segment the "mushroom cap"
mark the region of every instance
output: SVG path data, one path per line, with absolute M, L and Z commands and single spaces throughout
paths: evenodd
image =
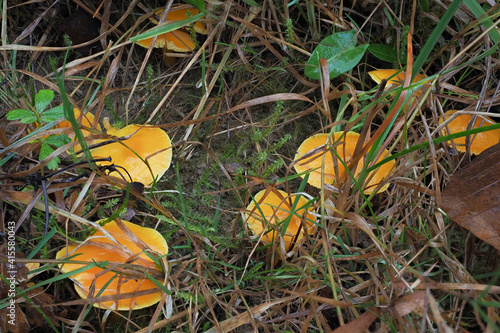
M 388 85 L 403 85 L 406 73 L 402 71 L 394 69 L 380 69 L 368 72 L 368 73 L 373 80 L 378 84 L 384 79 L 388 80 Z M 413 83 L 420 81 L 426 78 L 426 75 L 418 73 L 415 77 L 412 82 Z
M 92 262 L 107 261 L 115 263 L 123 263 L 139 265 L 154 269 L 155 264 L 119 227 L 113 220 L 103 227 L 121 246 L 117 245 L 106 237 L 101 231 L 97 231 L 82 244 L 72 244 L 56 253 L 56 259 L 61 259 L 78 254 L 73 260 L 78 261 Z M 96 290 L 92 296 L 96 297 L 104 286 L 111 280 L 99 296 L 106 296 L 158 288 L 150 279 L 136 279 L 123 276 L 115 276 L 117 273 L 110 270 L 104 273 L 102 268 L 96 266 L 83 272 L 71 276 L 78 294 L 84 299 L 88 298 L 93 282 Z M 162 291 L 156 293 L 101 303 L 94 303 L 95 307 L 106 309 L 111 308 L 117 310 L 130 310 L 139 309 L 153 305 L 160 300 Z M 122 221 L 133 234 L 149 246 L 152 251 L 165 256 L 168 252 L 168 247 L 162 235 L 154 229 L 143 227 L 127 221 Z M 63 273 L 71 272 L 85 266 L 84 264 L 66 264 L 58 264 Z M 130 260 L 133 255 L 134 259 Z
M 165 48 L 177 52 L 189 52 L 193 51 L 195 47 L 195 43 L 189 34 L 183 31 L 179 30 L 175 30 L 164 34 L 158 35 L 156 41 L 154 45 L 155 48 Z M 145 39 L 135 42 L 139 45 L 148 49 L 154 37 L 150 38 Z
M 359 138 L 359 134 L 354 132 L 335 132 L 329 141 L 329 135 L 325 133 L 316 134 L 304 141 L 299 147 L 294 159 L 295 161 L 294 167 L 297 173 L 309 172 L 308 184 L 321 189 L 322 184 L 321 179 L 323 160 L 324 158 L 324 184 L 333 184 L 336 179 L 334 162 L 333 158 L 337 159 L 337 154 L 343 161 L 337 161 L 338 173 L 339 177 L 343 175 L 341 182 L 348 176 L 344 166 L 349 164 L 352 158 Z M 387 176 L 395 166 L 395 160 L 386 163 L 370 173 L 367 179 L 371 179 L 362 191 L 369 196 Z M 357 177 L 361 172 L 365 161 L 364 157 L 358 164 L 354 173 L 354 177 Z M 339 142 L 335 147 L 336 154 L 323 147 L 328 141 L 330 145 Z M 380 193 L 384 191 L 389 187 L 389 183 L 385 183 L 376 193 Z M 377 161 L 377 163 L 389 155 L 385 149 Z M 317 151 L 313 154 L 305 155 L 312 151 Z
M 94 119 L 94 115 L 90 112 L 88 112 L 82 115 L 80 110 L 74 107 L 74 114 L 76 119 L 79 123 L 81 125 L 89 128 L 93 128 Z M 68 120 L 63 120 L 56 125 L 55 128 L 72 128 L 71 124 Z M 82 128 L 82 133 L 84 138 L 92 134 L 90 131 L 84 130 Z M 76 136 L 72 130 L 68 135 L 72 140 Z M 78 143 L 74 148 L 75 152 L 81 150 L 81 147 Z M 100 126 L 97 122 L 96 129 L 101 130 Z M 87 144 L 91 144 L 96 141 L 92 141 Z
M 470 150 L 471 154 L 479 154 L 488 148 L 500 142 L 500 129 L 495 129 L 470 136 Z M 451 134 L 458 133 L 466 130 L 469 123 L 474 115 L 468 114 L 461 114 L 446 124 Z M 477 128 L 494 124 L 497 123 L 490 118 L 485 116 L 477 116 L 474 124 L 472 128 Z M 466 152 L 466 137 L 460 137 L 453 140 L 457 150 L 461 152 Z M 450 110 L 445 113 L 445 120 L 451 117 L 457 110 Z M 445 127 L 442 132 L 444 135 L 448 134 Z M 442 124 L 444 122 L 441 118 L 438 123 Z
M 83 126 L 90 128 L 92 128 L 94 120 L 94 115 L 90 112 L 88 112 L 81 116 L 81 112 L 78 108 L 74 108 L 74 115 L 77 121 Z M 59 128 L 70 128 L 72 127 L 70 122 L 66 120 L 64 120 L 60 122 L 54 127 Z M 83 135 L 86 136 L 92 133 L 85 130 L 82 130 Z M 98 123 L 97 126 L 100 130 L 100 127 Z M 75 134 L 71 134 L 72 137 Z
M 286 192 L 279 190 L 273 189 L 268 191 L 264 190 L 257 193 L 251 203 L 247 206 L 245 214 L 247 225 L 254 235 L 259 235 L 266 230 L 271 229 L 262 237 L 262 241 L 267 244 L 272 243 L 276 232 L 280 232 L 275 229 L 276 225 L 282 222 L 293 212 L 292 208 L 296 199 L 296 195 L 289 196 Z M 283 237 L 285 242 L 287 251 L 292 247 L 294 241 L 298 243 L 302 239 L 304 231 L 301 220 L 305 212 L 305 208 L 299 209 L 307 204 L 307 199 L 299 195 L 299 201 L 295 207 L 295 211 L 289 222 L 288 227 Z M 306 232 L 310 235 L 314 230 L 315 215 L 311 214 L 312 208 L 311 206 L 307 208 L 308 212 L 306 216 L 308 226 Z M 255 207 L 257 202 L 259 208 Z M 296 234 L 300 231 L 300 234 Z
M 180 21 L 186 19 L 199 13 L 198 9 L 194 7 L 187 7 L 187 8 L 183 6 L 183 8 L 176 9 L 172 9 L 169 11 L 165 20 L 168 21 Z M 207 30 L 204 24 L 200 22 L 194 22 L 194 30 L 198 33 L 203 34 L 207 34 Z M 164 10 L 164 8 L 160 8 L 155 11 L 156 16 L 160 17 Z M 155 24 L 160 23 L 154 17 L 150 20 Z
M 155 178 L 161 178 L 169 167 L 171 163 L 172 156 L 171 141 L 167 133 L 162 129 L 148 125 L 138 125 L 132 124 L 118 130 L 113 128 L 109 128 L 107 133 L 119 137 L 131 135 L 131 137 L 120 142 L 116 142 L 94 149 L 91 153 L 94 158 L 104 158 L 111 157 L 111 162 L 104 161 L 97 164 L 104 166 L 113 164 L 120 166 L 126 169 L 133 180 L 147 185 L 151 184 Z M 151 168 L 151 172 L 147 165 L 144 161 L 147 161 Z M 119 175 L 114 170 L 111 174 Z
M 379 85 L 383 78 L 387 80 L 387 88 L 391 88 L 403 85 L 405 78 L 405 72 L 403 71 L 392 69 L 381 69 L 368 72 L 372 79 Z M 425 79 L 427 75 L 418 73 L 415 77 L 411 83 L 415 83 Z M 419 97 L 425 89 L 420 87 L 418 88 L 412 88 L 415 98 Z M 416 100 L 413 100 L 410 105 L 410 109 L 416 102 Z

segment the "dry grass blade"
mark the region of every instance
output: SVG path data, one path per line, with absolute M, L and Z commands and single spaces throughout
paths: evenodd
M 236 316 L 232 318 L 227 319 L 219 323 L 217 327 L 214 327 L 204 332 L 207 333 L 214 333 L 222 331 L 227 332 L 238 328 L 250 322 L 251 322 L 252 318 L 257 318 L 263 315 L 263 313 L 269 310 L 273 307 L 282 303 L 290 301 L 294 299 L 294 296 L 290 296 L 284 298 L 256 306 L 243 313 Z

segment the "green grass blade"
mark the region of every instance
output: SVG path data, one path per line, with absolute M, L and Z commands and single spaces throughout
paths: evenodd
M 478 19 L 482 17 L 480 23 L 487 29 L 494 25 L 493 21 L 489 17 L 479 3 L 475 0 L 463 0 L 465 4 Z M 491 29 L 488 34 L 495 44 L 498 44 L 500 41 L 500 34 L 497 29 Z
M 459 7 L 463 0 L 456 0 L 451 3 L 446 11 L 430 35 L 428 39 L 414 63 L 413 67 L 412 80 L 420 70 L 424 63 L 428 58 L 431 52 L 435 46 L 442 34 L 445 29 Z
M 176 30 L 195 22 L 205 16 L 205 12 L 201 12 L 186 19 L 169 24 L 160 26 L 147 31 L 143 33 L 130 38 L 130 41 L 135 42 L 145 39 L 160 35 L 166 33 Z

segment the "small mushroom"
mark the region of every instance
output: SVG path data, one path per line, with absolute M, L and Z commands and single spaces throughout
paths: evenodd
M 57 252 L 56 259 L 63 259 L 76 255 L 72 260 L 79 262 L 98 263 L 108 262 L 107 267 L 123 264 L 138 265 L 144 267 L 141 271 L 156 268 L 155 263 L 144 252 L 129 235 L 122 230 L 115 221 L 111 221 L 102 228 L 115 239 L 119 244 L 107 238 L 101 230 L 88 237 L 82 244 L 73 243 Z M 108 269 L 103 269 L 101 265 L 72 275 L 70 279 L 74 280 L 75 289 L 81 298 L 88 299 L 91 289 L 95 290 L 92 297 L 102 297 L 149 290 L 158 288 L 150 279 L 129 277 Z M 153 293 L 129 298 L 119 299 L 94 303 L 95 307 L 106 309 L 123 310 L 132 310 L 144 308 L 156 304 L 160 299 L 163 292 L 157 291 Z M 122 221 L 132 234 L 149 247 L 147 251 L 155 252 L 161 256 L 168 254 L 168 247 L 164 238 L 159 232 L 153 229 L 140 226 L 127 221 Z M 59 267 L 63 273 L 70 273 L 87 265 L 81 263 L 60 263 Z
M 402 85 L 405 79 L 406 72 L 393 69 L 381 69 L 368 72 L 368 73 L 373 80 L 379 85 L 383 79 L 386 79 L 388 83 L 388 87 L 393 87 Z M 425 79 L 427 75 L 421 74 L 417 74 L 411 83 L 414 83 Z
M 76 119 L 80 125 L 89 128 L 93 128 L 94 119 L 94 115 L 90 112 L 88 112 L 82 115 L 80 110 L 74 107 L 74 115 Z M 71 129 L 72 127 L 71 123 L 67 120 L 63 120 L 56 125 L 55 128 L 67 128 Z M 82 129 L 82 134 L 85 138 L 92 134 L 89 130 Z M 70 138 L 74 140 L 75 135 L 73 131 L 72 131 L 67 134 Z M 74 148 L 75 152 L 81 150 L 81 147 L 78 143 Z M 100 126 L 97 122 L 96 129 L 101 130 Z M 92 144 L 96 140 L 87 143 Z
M 354 132 L 334 132 L 330 139 L 328 134 L 324 133 L 317 134 L 305 140 L 299 147 L 294 159 L 295 161 L 294 168 L 298 174 L 309 172 L 308 184 L 318 188 L 322 188 L 321 175 L 324 162 L 324 183 L 331 185 L 336 180 L 334 159 L 335 157 L 338 170 L 338 176 L 343 175 L 342 183 L 348 175 L 344 166 L 349 164 L 353 156 L 359 138 L 359 134 Z M 365 186 L 363 192 L 368 195 L 372 193 L 384 180 L 395 166 L 395 161 L 393 160 L 372 171 L 368 176 L 369 182 Z M 360 174 L 366 159 L 363 158 L 358 164 L 353 175 L 356 177 Z M 390 186 L 388 182 L 378 189 L 376 193 L 380 193 L 384 191 Z M 377 163 L 389 155 L 386 149 L 377 161 Z M 334 153 L 330 147 L 335 143 Z M 337 160 L 337 156 L 341 157 L 341 161 Z
M 186 7 L 188 8 L 182 7 L 184 8 L 172 9 L 168 12 L 165 20 L 166 22 L 171 21 L 176 22 L 174 21 L 179 21 L 184 20 L 199 13 L 199 9 L 192 7 Z M 204 24 L 200 22 L 195 22 L 193 26 L 194 30 L 198 33 L 203 34 L 207 34 L 207 30 Z M 159 17 L 163 14 L 164 8 L 159 9 L 155 11 L 155 16 Z M 160 23 L 155 18 L 151 18 L 151 21 L 155 24 Z
M 160 128 L 148 125 L 138 125 L 132 124 L 118 130 L 110 126 L 108 122 L 104 120 L 104 124 L 107 129 L 107 134 L 112 135 L 118 138 L 128 136 L 129 138 L 118 142 L 114 142 L 92 150 L 91 153 L 94 158 L 104 158 L 111 157 L 111 162 L 104 161 L 97 164 L 105 166 L 113 164 L 125 168 L 131 177 L 131 181 L 141 182 L 145 185 L 150 185 L 155 179 L 159 179 L 166 171 L 170 167 L 172 156 L 171 141 L 167 133 Z M 112 171 L 110 175 L 118 175 L 117 171 Z
M 164 48 L 177 52 L 190 52 L 195 49 L 195 44 L 193 40 L 189 34 L 183 31 L 177 30 L 176 31 L 158 35 L 156 41 L 154 45 L 155 48 Z M 145 48 L 149 47 L 154 37 L 142 40 L 135 42 L 139 45 Z
M 299 194 L 298 203 L 294 204 L 298 195 L 289 195 L 285 192 L 280 190 L 272 189 L 270 190 L 263 190 L 257 193 L 252 201 L 246 208 L 245 217 L 246 223 L 254 235 L 260 235 L 265 232 L 262 238 L 262 243 L 269 244 L 273 242 L 277 232 L 280 232 L 281 223 L 285 221 L 292 215 L 289 221 L 288 227 L 283 237 L 287 252 L 291 249 L 294 244 L 299 242 L 303 237 L 305 232 L 309 234 L 313 232 L 315 226 L 313 222 L 316 218 L 311 214 L 312 208 L 310 205 L 307 209 L 307 215 L 304 207 L 307 203 L 307 199 Z M 306 224 L 307 228 L 303 229 L 302 219 L 305 213 Z
M 193 51 L 196 45 L 190 34 L 182 30 L 178 29 L 177 30 L 158 35 L 154 46 L 156 48 L 165 48 L 165 49 L 177 52 L 189 52 Z M 199 13 L 199 10 L 193 7 L 185 8 L 170 10 L 166 18 L 166 22 L 173 22 L 183 20 Z M 202 34 L 207 34 L 207 30 L 203 23 L 195 22 L 193 26 L 195 31 Z M 139 45 L 148 49 L 154 37 L 153 37 L 135 42 Z M 156 16 L 161 16 L 163 9 L 163 7 L 155 12 Z M 151 21 L 158 25 L 158 21 L 152 17 Z
M 471 154 L 479 154 L 488 148 L 500 142 L 500 129 L 497 129 L 475 134 L 470 136 L 470 150 Z M 460 114 L 446 124 L 450 134 L 453 134 L 465 131 L 473 116 L 469 114 Z M 491 118 L 484 116 L 477 116 L 472 128 L 477 128 L 494 124 L 497 124 Z M 466 152 L 466 136 L 453 139 L 456 149 L 461 152 Z M 458 110 L 450 110 L 445 113 L 445 120 L 440 119 L 439 123 L 441 124 L 452 116 Z M 449 134 L 445 127 L 442 132 L 443 135 Z
M 402 86 L 404 82 L 406 73 L 403 71 L 392 69 L 381 69 L 368 72 L 371 78 L 379 85 L 383 79 L 387 79 L 387 89 L 398 87 L 396 86 Z M 423 80 L 428 76 L 419 73 L 415 77 L 411 83 L 415 83 Z M 419 88 L 417 89 L 413 89 L 415 98 L 418 99 L 420 95 L 424 92 L 425 89 Z M 409 107 L 411 107 L 415 102 L 414 100 Z

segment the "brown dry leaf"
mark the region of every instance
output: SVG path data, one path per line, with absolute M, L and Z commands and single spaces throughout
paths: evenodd
M 330 332 L 333 333 L 344 333 L 361 332 L 365 332 L 373 322 L 377 318 L 380 313 L 379 309 L 373 307 L 366 310 L 367 311 L 354 320 Z
M 26 311 L 25 311 L 30 322 L 34 327 L 44 327 L 48 328 L 50 324 L 46 323 L 48 318 L 54 325 L 58 327 L 60 326 L 55 313 L 54 308 L 48 305 L 55 303 L 52 296 L 44 292 L 42 288 L 35 288 L 29 292 L 30 299 L 33 303 L 33 305 L 27 302 L 26 305 Z M 43 312 L 43 314 L 38 311 L 37 308 Z
M 398 299 L 394 302 L 393 307 L 398 315 L 402 317 L 424 307 L 426 296 L 426 291 L 419 291 L 404 296 Z M 331 333 L 342 333 L 365 332 L 380 314 L 381 310 L 377 308 L 372 307 L 356 319 L 332 331 Z
M 500 144 L 496 144 L 483 152 L 467 166 L 456 172 L 451 176 L 449 184 L 442 194 L 441 208 L 447 213 L 450 219 L 471 232 L 477 237 L 500 250 L 500 225 L 498 222 L 498 216 L 500 216 L 500 172 L 498 172 L 500 164 Z
M 0 332 L 24 333 L 30 331 L 30 327 L 25 315 L 21 308 L 16 304 L 14 302 L 14 308 L 10 309 L 6 308 L 0 310 Z
M 404 296 L 395 301 L 394 307 L 398 315 L 402 317 L 420 308 L 423 308 L 425 304 L 426 292 L 424 291 L 419 291 Z

